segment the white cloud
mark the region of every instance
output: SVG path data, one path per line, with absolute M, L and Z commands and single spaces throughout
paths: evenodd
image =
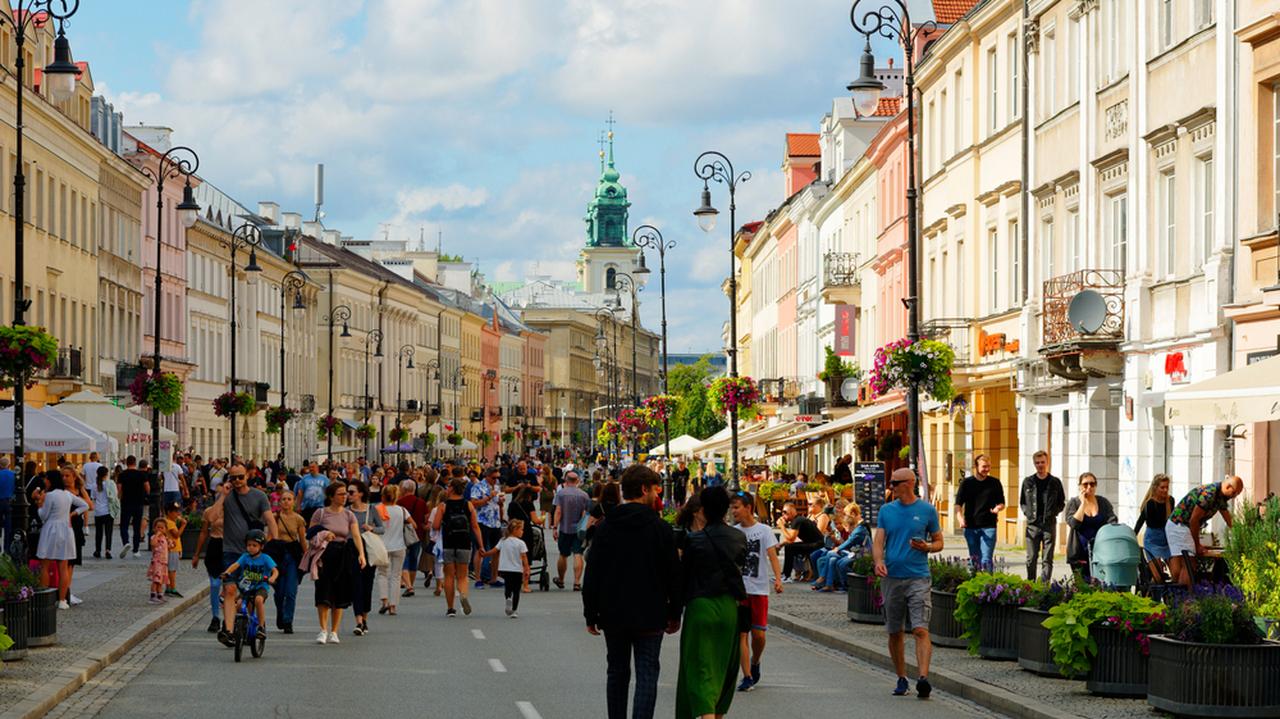
M 437 209 L 450 212 L 466 208 L 483 206 L 489 199 L 488 192 L 483 188 L 474 188 L 455 183 L 441 187 L 425 186 L 401 190 L 396 194 L 397 216 L 399 221 Z

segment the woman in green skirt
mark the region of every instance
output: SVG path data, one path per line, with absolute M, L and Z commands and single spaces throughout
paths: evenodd
M 746 536 L 724 522 L 729 506 L 729 495 L 722 486 L 706 488 L 699 495 L 705 528 L 689 534 L 682 556 L 685 607 L 681 643 L 676 708 L 676 719 L 696 719 L 726 716 L 733 698 L 739 663 L 739 603 L 746 598 L 741 573 L 746 559 Z

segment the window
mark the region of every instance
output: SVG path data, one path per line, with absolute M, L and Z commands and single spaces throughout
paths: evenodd
M 1127 261 L 1127 194 L 1120 194 L 1106 197 L 1105 206 L 1107 215 L 1106 220 L 1106 230 L 1107 246 L 1103 256 L 1107 268 L 1120 270 L 1123 277 Z
M 1070 254 L 1069 263 L 1066 267 L 1067 271 L 1072 272 L 1084 269 L 1085 259 L 1082 236 L 1080 230 L 1080 219 L 1078 210 L 1073 210 L 1068 213 L 1067 232 L 1068 232 L 1067 249 Z
M 1158 20 L 1159 36 L 1159 49 L 1169 48 L 1174 43 L 1174 0 L 1158 0 L 1159 4 L 1159 16 Z
M 1041 86 L 1043 90 L 1042 105 L 1042 114 L 1046 117 L 1050 116 L 1056 111 L 1055 94 L 1057 85 L 1055 73 L 1056 55 L 1056 40 L 1054 30 L 1051 26 L 1043 32 L 1041 55 L 1042 69 L 1042 82 Z
M 1019 222 L 1016 218 L 1009 222 L 1008 240 L 1010 249 L 1010 259 L 1011 285 L 1013 289 L 1011 302 L 1021 303 L 1023 299 L 1022 280 L 1022 252 L 1021 239 L 1019 233 Z
M 1099 60 L 1098 87 L 1103 87 L 1112 83 L 1124 74 L 1125 62 L 1123 55 L 1125 4 L 1128 0 L 1105 0 L 1101 21 L 1101 44 L 1099 48 Z
M 1195 16 L 1197 29 L 1206 27 L 1214 22 L 1214 4 L 1213 0 L 1195 0 Z
M 948 92 L 945 88 L 940 91 L 940 122 L 939 129 L 945 125 L 947 121 L 948 105 Z M 940 151 L 939 164 L 944 163 L 949 156 L 946 144 L 947 140 L 945 132 L 938 131 L 934 133 L 939 137 Z M 952 120 L 958 117 L 958 113 L 952 113 Z
M 1045 219 L 1042 224 L 1041 239 L 1042 279 L 1046 281 L 1055 277 L 1055 254 L 1056 250 L 1054 236 L 1054 228 L 1052 219 Z
M 963 69 L 957 69 L 954 75 L 954 95 L 956 103 L 956 112 L 954 126 L 954 146 L 957 153 L 967 145 L 964 134 L 964 124 L 967 114 L 967 99 L 963 82 Z M 1276 96 L 1280 96 L 1279 89 Z
M 1069 20 L 1067 31 L 1066 66 L 1067 71 L 1066 102 L 1068 106 L 1078 101 L 1079 95 L 1078 83 L 1080 62 L 1079 41 L 1079 31 L 1080 23 L 1078 19 Z
M 1275 216 L 1280 215 L 1280 83 L 1273 85 L 1273 115 L 1272 119 L 1273 129 L 1272 137 L 1273 143 L 1273 206 L 1271 215 Z
M 1162 261 L 1161 274 L 1165 276 L 1171 275 L 1175 272 L 1176 264 L 1176 189 L 1174 172 L 1170 171 L 1160 174 L 1157 182 L 1158 200 L 1157 206 L 1158 216 L 1157 221 L 1158 235 L 1162 250 L 1160 256 Z
M 956 272 L 953 276 L 956 280 L 953 284 L 955 291 L 955 299 L 952 308 L 956 316 L 966 316 L 969 307 L 964 301 L 963 288 L 967 284 L 962 278 L 966 278 L 965 247 L 963 237 L 958 237 L 956 244 Z
M 1214 237 L 1214 205 L 1215 201 L 1214 164 L 1212 156 L 1207 156 L 1198 160 L 1196 164 L 1196 220 L 1195 224 L 1196 238 L 1194 248 L 1198 255 L 1197 267 L 1211 256 Z
M 987 236 L 987 247 L 990 277 L 988 284 L 989 292 L 988 300 L 990 313 L 996 312 L 1000 306 L 999 290 L 1001 286 L 1000 279 L 998 236 L 997 227 L 988 227 Z
M 987 89 L 989 96 L 988 108 L 987 110 L 989 131 L 994 133 L 999 127 L 998 111 L 999 107 L 998 92 L 999 80 L 996 48 L 993 47 L 987 51 Z
M 1006 41 L 1007 49 L 1006 54 L 1009 63 L 1008 106 L 1008 115 L 1011 119 L 1020 117 L 1020 90 L 1019 81 L 1023 54 L 1019 51 L 1017 32 L 1009 34 Z
M 929 143 L 925 147 L 925 159 L 926 175 L 938 168 L 940 164 L 938 154 L 937 146 L 939 133 L 928 133 L 931 135 Z M 936 119 L 936 112 L 935 101 L 929 100 L 926 127 L 931 127 L 935 125 Z

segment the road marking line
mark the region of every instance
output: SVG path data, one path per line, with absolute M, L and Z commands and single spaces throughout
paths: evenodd
M 485 640 L 485 635 L 481 630 L 477 629 L 471 629 L 471 632 L 476 640 Z
M 488 662 L 493 671 L 497 673 L 504 673 L 507 671 L 504 665 L 499 659 L 495 658 L 489 658 Z
M 525 719 L 542 719 L 541 716 L 534 707 L 531 702 L 525 701 L 519 701 L 515 703 L 524 718 Z

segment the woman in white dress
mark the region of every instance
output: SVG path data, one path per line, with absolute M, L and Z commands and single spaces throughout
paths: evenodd
M 59 609 L 69 609 L 70 581 L 69 561 L 76 557 L 76 540 L 71 523 L 71 514 L 86 514 L 91 508 L 87 502 L 66 489 L 66 481 L 63 473 L 57 470 L 50 470 L 46 475 L 49 488 L 47 492 L 38 490 L 35 497 L 40 518 L 43 523 L 36 554 L 41 561 L 46 584 L 52 587 L 55 571 L 59 581 Z

